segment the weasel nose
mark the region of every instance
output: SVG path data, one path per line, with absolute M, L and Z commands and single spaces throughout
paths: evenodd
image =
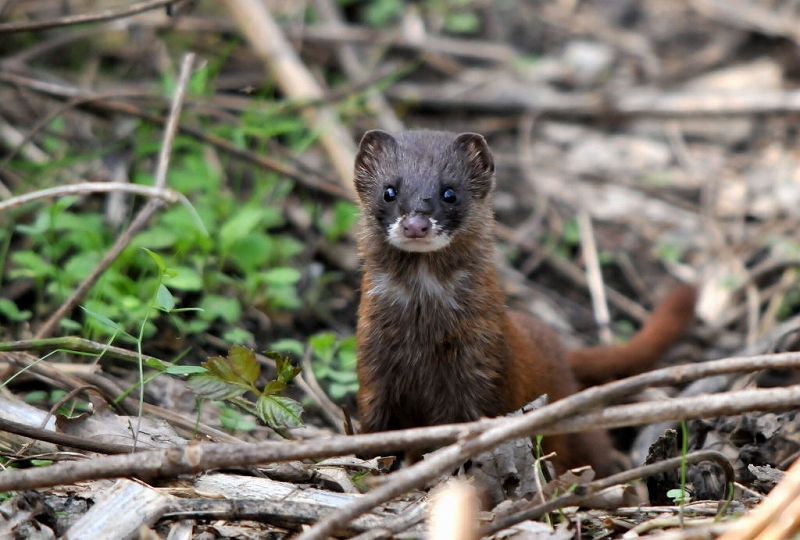
M 408 238 L 424 238 L 429 234 L 431 227 L 430 218 L 416 214 L 414 215 L 408 216 L 403 219 L 401 223 L 403 230 L 403 235 Z

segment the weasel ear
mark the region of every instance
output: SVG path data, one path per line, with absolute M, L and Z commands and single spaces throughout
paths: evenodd
M 359 196 L 363 198 L 368 191 L 370 186 L 374 180 L 375 174 L 387 152 L 394 152 L 397 145 L 397 141 L 393 136 L 386 132 L 381 130 L 372 130 L 366 132 L 361 139 L 355 161 L 355 166 L 354 183 Z
M 454 145 L 457 150 L 465 159 L 470 180 L 470 190 L 482 198 L 490 192 L 494 185 L 494 176 L 495 168 L 492 154 L 486 141 L 482 135 L 475 133 L 462 133 L 455 138 Z

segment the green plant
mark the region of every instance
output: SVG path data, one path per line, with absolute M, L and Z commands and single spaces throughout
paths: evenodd
M 324 332 L 309 337 L 308 344 L 311 353 L 312 367 L 315 376 L 321 383 L 330 397 L 337 400 L 354 393 L 358 390 L 358 380 L 356 370 L 356 346 L 355 335 L 339 340 L 333 332 Z M 304 356 L 305 346 L 300 341 L 293 339 L 282 339 L 272 343 L 271 347 L 275 350 L 293 354 L 298 357 Z
M 340 340 L 332 333 L 326 332 L 312 336 L 308 342 L 313 354 L 312 366 L 316 377 L 325 383 L 329 395 L 334 399 L 343 399 L 346 395 L 355 393 L 358 388 L 358 381 L 356 371 L 356 346 L 355 335 Z
M 191 375 L 188 381 L 189 386 L 201 399 L 220 400 L 227 400 L 250 412 L 279 433 L 283 430 L 302 426 L 301 416 L 302 408 L 298 402 L 288 397 L 280 395 L 292 379 L 300 372 L 300 368 L 293 366 L 289 358 L 278 353 L 265 353 L 276 362 L 277 377 L 260 388 L 256 384 L 260 375 L 260 365 L 253 350 L 235 344 L 230 349 L 226 357 L 212 357 L 202 364 L 203 372 Z M 236 399 L 249 391 L 256 396 L 255 407 L 251 406 L 242 400 Z
M 684 510 L 685 504 L 689 502 L 691 494 L 686 490 L 686 477 L 687 463 L 686 456 L 688 452 L 688 433 L 686 421 L 684 419 L 681 423 L 682 442 L 681 447 L 680 487 L 677 489 L 672 489 L 667 492 L 667 497 L 671 498 L 676 505 L 680 505 L 679 516 L 682 527 L 683 525 Z

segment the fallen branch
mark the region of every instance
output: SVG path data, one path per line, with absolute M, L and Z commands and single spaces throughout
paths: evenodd
M 431 454 L 422 462 L 393 474 L 387 482 L 360 500 L 358 509 L 347 509 L 354 516 L 378 504 L 451 470 L 467 459 L 506 440 L 530 436 L 543 431 L 556 432 L 556 422 L 564 421 L 568 428 L 572 428 L 566 419 L 587 409 L 653 385 L 678 384 L 699 378 L 723 373 L 756 371 L 762 369 L 800 367 L 800 353 L 794 352 L 743 358 L 734 358 L 665 368 L 583 391 L 544 407 L 519 416 L 482 420 L 470 423 L 445 425 L 352 436 L 338 436 L 301 442 L 223 443 L 190 444 L 185 447 L 154 450 L 133 455 L 99 457 L 85 462 L 54 465 L 23 470 L 11 470 L 0 473 L 0 491 L 32 489 L 91 479 L 136 476 L 144 478 L 166 477 L 223 467 L 254 465 L 260 463 L 340 456 L 353 453 L 378 454 L 404 450 L 419 450 L 459 442 Z M 777 400 L 786 408 L 800 406 L 800 386 L 781 389 L 743 391 Z M 708 404 L 702 409 L 705 416 L 741 413 L 752 409 L 734 403 L 719 404 L 718 410 Z M 685 398 L 676 404 L 679 414 L 673 415 L 675 419 L 696 417 L 694 407 L 700 408 L 698 399 Z M 628 425 L 640 425 L 649 421 L 647 414 L 632 418 Z M 775 405 L 771 402 L 759 403 L 772 409 Z M 336 514 L 335 519 L 347 519 Z
M 66 84 L 50 83 L 13 73 L 0 71 L 0 81 L 12 85 L 18 85 L 51 97 L 72 100 L 67 104 L 105 113 L 119 113 L 141 119 L 156 125 L 166 125 L 166 120 L 163 116 L 148 112 L 130 103 L 114 99 L 123 97 L 131 99 L 138 97 L 153 97 L 139 92 L 123 95 L 116 94 L 112 96 L 96 93 Z M 209 133 L 201 129 L 183 124 L 178 128 L 181 133 L 208 144 L 229 155 L 283 175 L 311 189 L 336 197 L 347 199 L 354 199 L 354 195 L 337 184 L 316 173 L 317 178 L 310 174 L 305 174 L 294 168 L 270 158 L 237 146 L 233 142 Z
M 13 22 L 0 24 L 0 34 L 26 31 L 41 30 L 89 23 L 106 21 L 130 16 L 147 11 L 171 5 L 178 0 L 149 0 L 119 8 L 112 8 L 92 13 L 73 15 L 41 21 Z
M 226 5 L 238 22 L 245 36 L 249 40 L 255 54 L 264 61 L 284 94 L 294 99 L 305 100 L 321 100 L 324 96 L 323 90 L 302 62 L 263 3 L 257 0 L 226 0 Z M 322 145 L 337 174 L 340 184 L 352 197 L 354 193 L 352 182 L 352 172 L 356 149 L 351 135 L 341 122 L 333 109 L 327 106 L 322 105 L 316 108 L 308 107 L 301 111 L 310 128 L 318 133 Z
M 735 473 L 732 466 L 725 456 L 719 452 L 711 450 L 701 450 L 652 464 L 638 467 L 585 484 L 579 485 L 565 494 L 554 498 L 544 503 L 506 515 L 499 516 L 491 523 L 484 526 L 480 531 L 481 537 L 492 534 L 526 520 L 535 520 L 547 513 L 568 506 L 574 506 L 609 487 L 671 471 L 681 466 L 682 462 L 689 464 L 705 461 L 713 461 L 722 467 L 727 483 L 733 483 L 735 479 Z

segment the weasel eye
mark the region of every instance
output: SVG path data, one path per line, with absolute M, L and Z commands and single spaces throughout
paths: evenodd
M 384 201 L 387 202 L 392 202 L 396 200 L 397 196 L 397 192 L 395 188 L 391 186 L 390 186 L 385 189 L 383 196 Z
M 442 200 L 446 203 L 451 204 L 455 203 L 457 199 L 456 193 L 453 188 L 447 188 L 443 190 L 441 196 Z

